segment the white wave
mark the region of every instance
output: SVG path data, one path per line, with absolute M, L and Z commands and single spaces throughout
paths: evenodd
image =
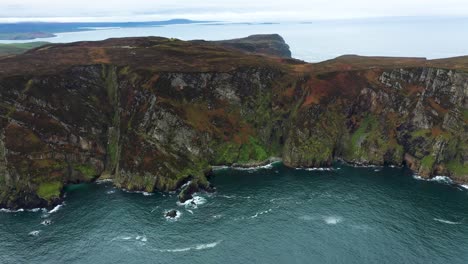
M 228 195 L 220 195 L 218 196 L 223 198 L 230 199 L 250 199 L 253 197 L 249 196 L 244 196 Z
M 212 170 L 214 171 L 225 170 L 231 168 L 228 166 L 212 166 Z
M 467 189 L 468 189 L 468 185 L 461 185 L 462 188 Z
M 166 210 L 164 213 L 164 217 L 169 221 L 176 221 L 181 217 L 182 213 L 180 211 L 176 210 L 176 215 L 175 217 L 171 217 L 167 216 L 167 213 L 171 210 Z
M 147 240 L 146 236 L 142 235 L 143 236 L 137 235 L 139 236 L 136 236 L 135 240 L 137 240 L 143 242 L 147 242 Z
M 306 168 L 303 170 L 310 171 L 331 171 L 335 170 L 333 168 L 323 167 L 320 167 L 316 168 Z
M 220 214 L 216 215 L 211 216 L 216 219 L 218 219 L 222 217 L 222 215 Z
M 113 194 L 117 191 L 114 190 L 110 190 L 105 193 L 107 194 Z
M 33 231 L 28 234 L 30 236 L 38 236 L 40 232 L 40 230 L 35 230 L 37 231 Z
M 327 216 L 329 217 L 324 217 L 323 220 L 324 220 L 326 224 L 331 225 L 335 225 L 343 221 L 342 217 L 336 216 Z
M 192 210 L 186 209 L 186 211 L 190 213 L 190 214 L 194 214 Z
M 184 188 L 190 185 L 192 181 L 188 181 L 188 182 L 184 184 L 179 188 L 183 190 Z
M 0 212 L 7 213 L 13 213 L 22 212 L 26 211 L 24 209 L 12 210 L 4 208 L 2 208 L 1 207 Z
M 254 171 L 262 169 L 269 169 L 273 168 L 274 163 L 270 163 L 268 164 L 259 166 L 245 167 L 232 167 L 232 169 L 242 171 Z
M 251 219 L 256 218 L 261 215 L 266 214 L 272 211 L 272 209 L 269 209 L 265 211 L 258 212 L 254 215 L 249 218 L 253 218 Z
M 446 183 L 451 184 L 453 183 L 452 179 L 448 178 L 450 177 L 444 176 L 436 176 L 432 178 L 431 177 L 430 181 L 434 181 L 442 183 Z
M 414 173 L 413 178 L 417 180 L 428 181 L 437 182 L 441 183 L 452 184 L 454 183 L 452 179 L 451 179 L 447 176 L 436 176 L 432 178 L 425 178 L 419 175 L 415 174 Z
M 193 198 L 188 200 L 183 203 L 177 202 L 177 205 L 180 206 L 185 206 L 185 208 L 196 209 L 197 209 L 199 205 L 202 205 L 206 203 L 207 201 L 206 199 L 200 196 L 194 196 Z
M 136 194 L 143 194 L 145 196 L 151 196 L 155 194 L 153 193 L 151 193 L 143 191 L 132 191 L 125 189 L 123 189 L 121 190 L 127 193 Z
M 47 209 L 43 208 L 39 208 L 27 209 L 22 209 L 22 208 L 15 210 L 8 209 L 4 208 L 0 208 L 0 212 L 7 213 L 12 213 L 27 212 L 31 212 L 35 213 L 40 211 L 43 210 L 43 211 Z
M 99 184 L 107 183 L 112 182 L 114 181 L 111 179 L 101 179 L 103 180 L 98 180 L 94 183 Z
M 48 212 L 48 214 L 56 213 L 58 211 L 65 205 L 63 204 L 59 205 L 58 205 Z
M 41 222 L 42 225 L 47 226 L 52 224 L 52 221 L 50 220 L 45 220 Z
M 170 249 L 162 249 L 158 251 L 162 252 L 184 252 L 192 250 L 203 250 L 213 248 L 220 244 L 223 241 L 216 241 L 216 242 L 204 244 L 194 245 L 196 246 L 182 248 Z
M 280 159 L 274 159 L 273 161 L 267 164 L 258 166 L 244 167 L 240 167 L 236 166 L 230 167 L 235 170 L 248 171 L 254 171 L 264 169 L 272 169 L 276 163 L 277 164 L 278 164 L 282 162 Z
M 454 225 L 458 225 L 461 224 L 461 220 L 460 222 L 455 222 L 443 219 L 437 218 L 432 219 L 434 220 L 442 223 Z

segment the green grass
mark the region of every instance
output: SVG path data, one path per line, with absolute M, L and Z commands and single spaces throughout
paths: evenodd
M 94 177 L 98 176 L 98 174 L 95 168 L 89 165 L 78 164 L 80 165 L 75 165 L 74 168 L 75 169 L 80 172 L 89 179 L 93 179 Z
M 435 157 L 431 155 L 424 157 L 421 161 L 421 165 L 424 169 L 431 170 L 435 162 Z
M 462 112 L 464 120 L 466 121 L 464 122 L 468 122 L 468 109 L 464 109 Z
M 460 163 L 461 162 L 455 161 L 450 161 L 447 165 L 447 166 L 451 173 L 452 173 L 457 176 L 468 176 L 468 165 Z
M 0 56 L 5 56 L 12 55 L 21 54 L 31 49 L 42 46 L 48 44 L 48 42 L 30 42 L 32 43 L 27 43 L 7 44 L 0 44 Z
M 54 198 L 58 198 L 60 196 L 60 192 L 63 186 L 64 185 L 60 182 L 56 181 L 54 182 L 44 183 L 40 184 L 37 192 L 38 196 L 45 200 L 50 200 Z

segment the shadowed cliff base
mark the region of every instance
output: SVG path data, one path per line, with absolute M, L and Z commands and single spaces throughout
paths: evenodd
M 264 35 L 223 42 L 187 41 L 154 37 L 114 39 L 97 42 L 81 42 L 66 44 L 48 44 L 19 55 L 0 59 L 0 207 L 17 208 L 50 207 L 61 201 L 63 187 L 70 183 L 91 182 L 97 179 L 111 179 L 117 187 L 135 191 L 171 191 L 182 188 L 181 199 L 190 198 L 190 192 L 211 188 L 206 176 L 214 165 L 232 165 L 259 164 L 271 157 L 279 157 L 289 167 L 317 167 L 330 166 L 334 160 L 341 159 L 350 163 L 368 165 L 406 165 L 421 176 L 446 175 L 461 183 L 468 183 L 468 57 L 439 60 L 427 60 L 420 58 L 396 58 L 345 56 L 319 63 L 309 64 L 288 57 L 287 44 L 277 35 Z

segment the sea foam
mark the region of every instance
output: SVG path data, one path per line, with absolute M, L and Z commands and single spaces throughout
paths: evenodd
M 177 203 L 178 206 L 185 206 L 185 208 L 190 209 L 197 209 L 199 205 L 202 205 L 206 203 L 206 199 L 200 196 L 194 196 L 193 198 L 186 201 L 184 203 L 178 202 Z
M 343 221 L 342 217 L 336 216 L 327 216 L 329 217 L 324 217 L 323 220 L 324 220 L 326 224 L 331 225 L 335 225 Z
M 27 235 L 32 236 L 38 236 L 40 232 L 40 230 L 36 230 L 31 232 Z
M 438 218 L 434 218 L 435 221 L 440 222 L 445 224 L 458 225 L 462 223 L 460 222 L 455 222 L 443 219 Z

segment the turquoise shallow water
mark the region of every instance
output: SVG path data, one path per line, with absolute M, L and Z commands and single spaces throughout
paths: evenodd
M 159 193 L 149 196 L 117 190 L 108 183 L 71 186 L 67 189 L 65 205 L 54 213 L 34 212 L 0 213 L 0 263 L 371 263 L 468 263 L 468 191 L 452 184 L 415 180 L 407 169 L 395 168 L 355 168 L 337 164 L 334 171 L 310 171 L 289 169 L 279 165 L 272 168 L 253 171 L 241 171 L 229 170 L 217 171 L 213 182 L 218 188 L 215 194 L 200 194 L 198 208 L 189 208 L 176 204 L 176 195 Z M 175 221 L 169 221 L 162 216 L 167 209 L 178 209 L 182 215 Z M 40 231 L 36 236 L 28 235 L 31 231 Z M 50 225 L 41 225 L 44 220 L 52 221 Z

